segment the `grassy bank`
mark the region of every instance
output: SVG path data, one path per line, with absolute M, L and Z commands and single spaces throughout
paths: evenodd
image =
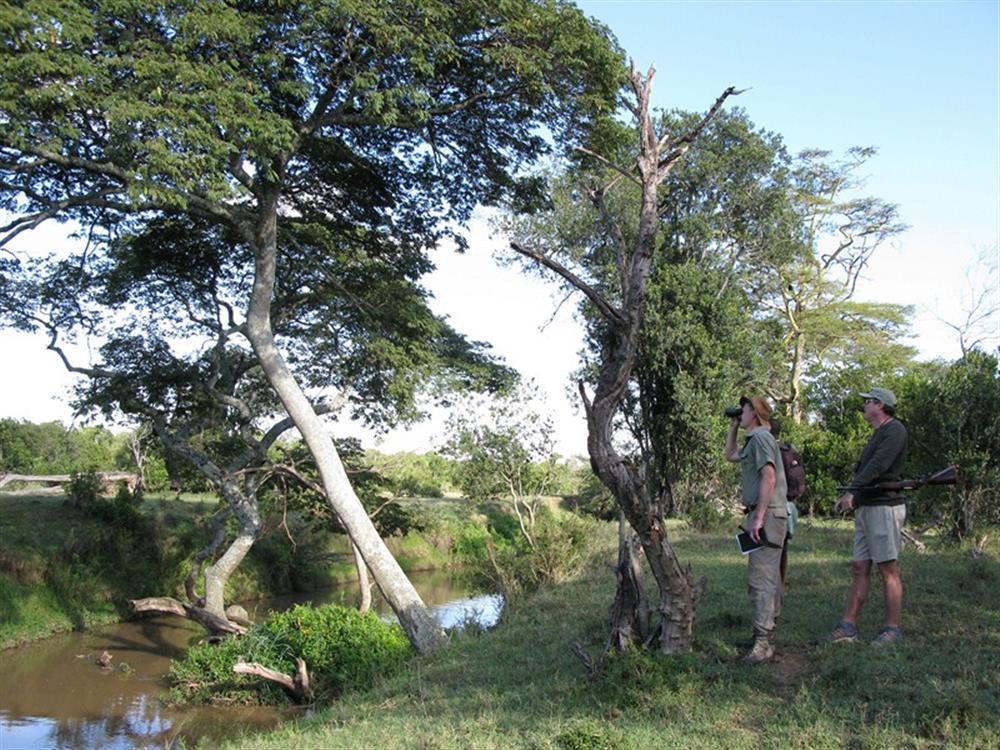
M 251 737 L 229 748 L 347 750 L 375 747 L 427 749 L 518 748 L 566 750 L 663 747 L 720 748 L 993 748 L 1000 735 L 1000 565 L 1000 545 L 994 542 L 987 558 L 974 559 L 968 548 L 936 547 L 921 556 L 908 547 L 901 562 L 906 590 L 904 643 L 876 652 L 865 642 L 820 648 L 810 644 L 837 620 L 847 586 L 851 531 L 845 523 L 804 523 L 795 541 L 777 661 L 757 668 L 741 667 L 735 641 L 750 635 L 749 605 L 745 593 L 745 561 L 737 554 L 729 534 L 697 535 L 674 526 L 680 557 L 709 579 L 709 589 L 698 611 L 696 654 L 672 658 L 631 655 L 612 660 L 598 679 L 590 681 L 570 647 L 578 640 L 595 653 L 602 643 L 613 583 L 607 567 L 596 566 L 579 580 L 542 591 L 509 610 L 501 627 L 487 633 L 460 635 L 430 657 L 414 660 L 401 674 L 364 693 L 345 695 L 333 706 L 269 735 Z M 868 639 L 879 628 L 882 604 L 878 580 L 859 626 Z M 614 536 L 609 526 L 605 542 L 610 561 Z
M 177 592 L 189 569 L 189 559 L 211 536 L 203 517 L 217 506 L 213 496 L 147 496 L 138 507 L 139 520 L 101 517 L 71 505 L 62 496 L 42 495 L 9 496 L 0 497 L 0 651 L 54 634 L 121 620 L 129 616 L 127 599 Z M 228 601 L 241 601 L 318 588 L 356 579 L 347 537 L 325 533 L 300 536 L 292 546 L 282 530 L 273 531 L 259 540 L 226 589 Z M 435 525 L 428 533 L 391 537 L 386 542 L 405 570 L 427 570 L 450 566 L 448 523 Z M 441 500 L 440 518 L 458 520 L 463 509 L 462 503 Z M 421 511 L 432 515 L 432 502 L 416 503 Z

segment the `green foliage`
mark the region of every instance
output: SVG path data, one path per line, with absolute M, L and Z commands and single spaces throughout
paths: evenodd
M 0 420 L 0 473 L 39 474 L 65 474 L 90 470 L 114 470 L 123 466 L 119 459 L 120 451 L 124 438 L 113 434 L 103 427 L 67 428 L 57 422 L 37 424 L 26 421 L 5 418 Z
M 487 528 L 469 525 L 460 529 L 453 542 L 453 555 L 464 563 L 474 580 L 486 589 L 504 594 L 510 600 L 545 585 L 572 580 L 583 571 L 588 560 L 596 525 L 595 521 L 566 513 L 555 513 L 545 508 L 540 511 L 530 541 L 520 532 L 517 520 L 508 513 L 494 509 L 490 514 Z
M 692 529 L 701 532 L 717 532 L 729 528 L 735 528 L 738 522 L 736 516 L 720 507 L 709 498 L 702 494 L 697 494 L 686 501 L 685 519 Z
M 363 614 L 337 605 L 317 607 L 298 605 L 292 609 L 271 615 L 266 622 L 253 628 L 246 636 L 226 639 L 220 645 L 204 644 L 191 647 L 182 660 L 172 663 L 168 678 L 173 686 L 172 695 L 175 701 L 189 703 L 282 703 L 287 701 L 280 688 L 254 677 L 234 674 L 232 669 L 238 660 L 260 663 L 269 668 L 288 673 L 295 671 L 295 658 L 302 658 L 306 663 L 318 701 L 326 702 L 347 691 L 367 689 L 379 677 L 396 671 L 411 654 L 410 644 L 399 626 L 385 624 L 372 612 Z
M 404 452 L 391 455 L 382 454 L 377 451 L 369 451 L 367 456 L 374 469 L 387 479 L 392 493 L 399 497 L 443 497 L 445 492 L 456 487 L 454 476 L 457 470 L 455 463 L 437 452 L 418 453 Z
M 393 498 L 394 482 L 383 470 L 382 466 L 363 450 L 360 441 L 354 438 L 335 440 L 337 448 L 354 490 L 379 533 L 382 537 L 399 536 L 421 529 L 421 519 Z M 304 441 L 281 442 L 272 451 L 271 460 L 275 465 L 294 465 L 298 474 L 313 485 L 308 487 L 299 481 L 288 482 L 281 474 L 263 486 L 262 495 L 262 512 L 286 513 L 290 510 L 305 515 L 329 529 L 344 533 L 342 525 L 332 512 L 327 497 L 312 488 L 319 485 L 319 476 L 313 459 Z
M 908 471 L 919 476 L 955 463 L 961 467 L 961 482 L 956 488 L 925 489 L 913 506 L 917 516 L 942 519 L 949 534 L 960 538 L 982 528 L 1000 523 L 1000 467 L 997 462 L 1000 451 L 1000 360 L 994 355 L 973 349 L 960 359 L 948 365 L 938 363 L 913 370 L 897 387 L 898 415 L 907 425 L 910 436 Z
M 73 472 L 64 490 L 72 504 L 78 508 L 94 505 L 99 498 L 102 490 L 102 482 L 93 470 L 81 472 Z
M 579 469 L 579 489 L 572 506 L 575 511 L 599 520 L 610 521 L 618 518 L 619 508 L 615 498 L 599 478 L 593 472 L 589 466 Z
M 592 720 L 586 720 L 561 733 L 554 738 L 554 745 L 561 750 L 615 750 L 621 746 L 621 739 L 618 732 L 599 722 Z

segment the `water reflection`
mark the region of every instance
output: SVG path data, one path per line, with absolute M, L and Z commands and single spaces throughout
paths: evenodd
M 203 737 L 221 739 L 270 728 L 291 714 L 260 707 L 206 708 L 172 711 L 158 702 L 166 687 L 163 677 L 170 661 L 205 632 L 192 622 L 172 617 L 152 618 L 48 639 L 25 648 L 3 652 L 3 668 L 0 672 L 0 750 L 131 750 L 135 748 L 169 748 L 179 739 L 191 742 Z M 451 573 L 434 572 L 411 575 L 411 580 L 443 627 L 451 629 L 473 620 L 483 627 L 491 627 L 499 620 L 503 603 L 501 596 L 477 595 Z M 298 602 L 355 604 L 357 587 L 340 588 L 255 603 L 246 607 L 254 618 L 263 618 L 269 610 L 282 610 Z M 102 671 L 94 660 L 105 650 L 111 653 L 116 670 Z M 373 606 L 386 620 L 394 617 L 380 596 L 374 597 Z

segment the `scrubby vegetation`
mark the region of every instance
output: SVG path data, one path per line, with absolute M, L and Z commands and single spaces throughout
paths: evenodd
M 172 687 L 170 698 L 175 703 L 208 703 L 219 705 L 238 703 L 283 703 L 288 701 L 288 693 L 274 683 L 254 676 L 234 673 L 233 666 L 240 661 L 257 663 L 283 673 L 294 673 L 297 659 L 305 661 L 316 700 L 325 703 L 347 690 L 360 690 L 371 686 L 378 677 L 392 673 L 412 654 L 410 645 L 401 628 L 380 621 L 374 613 L 364 613 L 336 605 L 317 607 L 299 605 L 287 611 L 275 613 L 244 636 L 228 638 L 220 644 L 200 644 L 189 649 L 181 660 L 174 662 L 168 675 Z

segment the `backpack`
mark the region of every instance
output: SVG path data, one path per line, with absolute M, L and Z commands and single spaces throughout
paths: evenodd
M 801 457 L 797 450 L 788 442 L 779 444 L 787 485 L 787 501 L 793 501 L 801 496 L 806 491 L 806 480 L 804 468 Z

